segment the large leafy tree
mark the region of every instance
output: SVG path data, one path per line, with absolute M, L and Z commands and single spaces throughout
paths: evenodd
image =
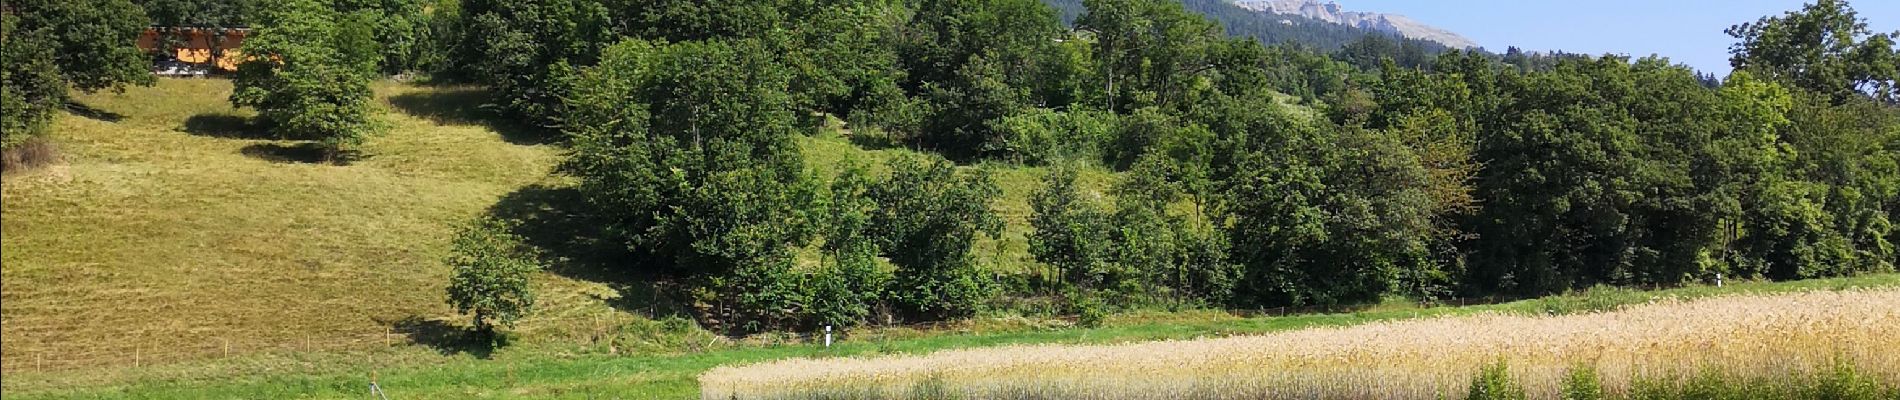
M 1762 78 L 1789 82 L 1794 86 L 1826 94 L 1839 103 L 1852 96 L 1867 96 L 1891 104 L 1900 103 L 1900 49 L 1896 45 L 1900 32 L 1874 33 L 1848 2 L 1841 0 L 1821 0 L 1780 16 L 1764 17 L 1755 22 L 1736 25 L 1725 31 L 1739 41 L 1730 47 L 1732 67 L 1753 71 Z
M 1244 276 L 1235 296 L 1238 303 L 1249 305 L 1330 305 L 1366 302 L 1399 288 L 1408 270 L 1431 268 L 1426 239 L 1431 229 L 1426 175 L 1415 154 L 1391 137 L 1357 128 L 1345 127 L 1332 132 L 1308 128 L 1263 133 L 1234 158 L 1234 174 L 1228 178 L 1224 209 L 1230 213 L 1233 260 L 1244 267 Z
M 879 213 L 872 218 L 872 236 L 878 238 L 884 254 L 897 268 L 889 293 L 898 310 L 914 318 L 937 319 L 970 316 L 994 293 L 993 277 L 977 265 L 971 252 L 978 234 L 998 235 L 1003 223 L 989 206 L 1001 192 L 984 169 L 959 174 L 953 164 L 940 158 L 926 159 L 903 157 L 889 161 L 890 177 L 870 191 L 870 195 L 879 205 Z
M 1055 12 L 1037 0 L 930 0 L 919 2 L 909 24 L 898 32 L 898 54 L 906 79 L 900 83 L 907 92 L 928 102 L 920 132 L 913 132 L 917 142 L 955 159 L 966 159 L 1003 154 L 1003 141 L 994 125 L 1003 118 L 1049 103 L 1037 95 L 1052 95 L 1060 90 L 1039 90 L 1039 81 L 1050 79 L 1040 71 L 1060 68 L 1063 50 L 1055 45 L 1061 31 Z
M 442 75 L 489 84 L 499 95 L 494 105 L 534 125 L 557 127 L 567 124 L 560 99 L 568 89 L 564 80 L 576 69 L 595 65 L 604 48 L 623 38 L 671 42 L 734 39 L 757 39 L 794 73 L 791 86 L 795 107 L 845 116 L 861 107 L 878 107 L 867 98 L 888 99 L 896 90 L 894 42 L 905 11 L 903 3 L 881 0 L 780 0 L 752 1 L 606 0 L 571 0 L 524 2 L 479 0 L 460 3 L 452 35 L 455 39 Z
M 89 91 L 122 87 L 126 84 L 146 84 L 153 81 L 144 52 L 136 47 L 136 39 L 149 23 L 144 11 L 136 5 L 124 0 L 55 1 L 51 0 L 15 0 L 6 5 L 6 18 L 17 20 L 14 34 L 23 38 L 40 37 L 52 50 L 52 58 L 62 78 L 74 88 Z
M 1861 98 L 1834 106 L 1828 96 L 1817 94 L 1797 94 L 1788 115 L 1789 121 L 1778 135 L 1794 151 L 1787 165 L 1792 178 L 1781 185 L 1790 189 L 1782 192 L 1798 200 L 1789 203 L 1803 206 L 1782 214 L 1799 222 L 1787 230 L 1800 244 L 1780 243 L 1784 251 L 1767 253 L 1766 272 L 1772 277 L 1790 279 L 1891 271 L 1895 245 L 1889 238 L 1894 229 L 1887 207 L 1900 192 L 1900 151 L 1891 146 L 1892 133 L 1900 129 L 1900 121 L 1892 109 Z
M 907 27 L 900 31 L 903 43 L 900 50 L 905 70 L 909 72 L 910 84 L 918 87 L 932 83 L 941 84 L 958 81 L 961 69 L 977 57 L 986 56 L 997 62 L 1012 63 L 1024 62 L 1031 52 L 1046 47 L 1058 37 L 1061 27 L 1052 10 L 1037 0 L 924 0 L 915 5 L 915 13 Z
M 1900 32 L 1876 34 L 1846 1 L 1821 0 L 1795 11 L 1734 26 L 1727 31 L 1739 41 L 1729 49 L 1741 83 L 1723 88 L 1733 98 L 1750 99 L 1740 93 L 1773 92 L 1757 79 L 1780 83 L 1795 92 L 1790 99 L 1748 107 L 1748 102 L 1730 102 L 1735 121 L 1756 121 L 1748 131 L 1774 148 L 1761 162 L 1746 165 L 1762 172 L 1746 178 L 1746 196 L 1741 196 L 1744 223 L 1730 227 L 1732 258 L 1742 272 L 1786 279 L 1893 269 L 1897 193 L 1895 135 L 1897 123 L 1893 106 L 1900 103 L 1900 46 Z
M 561 80 L 576 67 L 593 65 L 603 48 L 613 43 L 617 36 L 611 28 L 609 9 L 599 1 L 587 0 L 531 1 L 472 0 L 461 3 L 460 22 L 454 33 L 459 36 L 448 55 L 447 75 L 463 77 L 486 84 L 497 94 L 496 105 L 509 115 L 523 119 L 528 125 L 557 126 L 562 123 Z
M 869 112 L 890 102 L 902 103 L 891 98 L 903 95 L 897 83 L 900 77 L 896 44 L 899 38 L 897 28 L 904 22 L 897 17 L 904 11 L 900 3 L 875 0 L 825 0 L 795 2 L 808 4 L 787 8 L 796 25 L 778 40 L 785 64 L 793 70 L 792 91 L 795 105 L 804 111 L 821 112 L 844 117 L 860 111 Z
M 396 74 L 408 71 L 415 71 L 425 67 L 426 52 L 431 50 L 425 36 L 431 33 L 429 19 L 433 15 L 425 11 L 426 6 L 422 0 L 334 0 L 335 7 L 342 13 L 361 13 L 373 22 L 372 36 L 380 56 L 378 71 L 385 74 Z
M 1097 70 L 1096 78 L 1104 96 L 1106 110 L 1125 112 L 1147 106 L 1182 107 L 1194 93 L 1197 81 L 1214 70 L 1213 49 L 1223 43 L 1221 28 L 1214 23 L 1186 11 L 1179 2 L 1154 0 L 1089 0 L 1084 2 L 1088 11 L 1076 21 L 1077 28 L 1095 33 L 1095 47 L 1093 53 Z
M 0 67 L 0 149 L 13 149 L 44 131 L 66 98 L 66 84 L 53 60 L 46 36 L 19 31 L 20 20 L 9 15 L 0 22 L 0 55 L 4 60 Z
M 573 153 L 562 169 L 580 179 L 580 192 L 612 224 L 606 228 L 648 267 L 664 276 L 682 277 L 710 291 L 714 314 L 731 316 L 734 327 L 758 329 L 793 325 L 807 308 L 802 286 L 790 269 L 791 249 L 806 243 L 816 230 L 817 184 L 804 170 L 802 158 L 792 141 L 794 117 L 787 90 L 789 73 L 758 40 L 721 40 L 660 45 L 634 39 L 608 48 L 601 64 L 582 73 L 568 102 Z
M 55 111 L 65 103 L 67 87 L 87 91 L 122 88 L 128 84 L 149 84 L 154 81 L 148 70 L 148 59 L 136 46 L 136 39 L 148 23 L 143 9 L 125 0 L 10 0 L 0 6 L 0 56 L 0 91 L 4 91 L 0 104 L 0 129 L 4 130 L 0 148 L 9 148 L 43 132 Z
M 1497 84 L 1517 101 L 1501 106 L 1479 141 L 1476 152 L 1487 168 L 1477 178 L 1477 196 L 1486 207 L 1474 217 L 1473 231 L 1485 240 L 1474 246 L 1472 266 L 1476 282 L 1489 288 L 1536 293 L 1567 288 L 1576 283 L 1602 282 L 1629 267 L 1624 236 L 1629 233 L 1629 205 L 1640 198 L 1640 187 L 1633 179 L 1640 162 L 1640 142 L 1634 131 L 1638 122 L 1620 109 L 1616 101 L 1631 89 L 1629 83 L 1601 82 L 1628 68 L 1620 58 L 1568 63 L 1546 73 L 1503 75 Z
M 256 108 L 262 121 L 283 137 L 319 140 L 325 145 L 327 158 L 335 159 L 363 141 L 377 127 L 371 115 L 369 82 L 373 80 L 380 56 L 371 31 L 375 20 L 364 13 L 341 14 L 325 2 L 313 0 L 295 0 L 266 9 L 256 17 L 257 27 L 241 49 L 249 57 L 239 68 L 231 101 L 236 105 Z

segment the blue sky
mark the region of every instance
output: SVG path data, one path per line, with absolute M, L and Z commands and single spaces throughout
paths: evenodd
M 1528 50 L 1560 50 L 1587 54 L 1619 53 L 1638 57 L 1656 54 L 1704 71 L 1725 75 L 1729 70 L 1727 48 L 1735 41 L 1722 32 L 1729 26 L 1801 8 L 1803 0 L 1593 0 L 1577 1 L 1535 0 L 1337 0 L 1345 10 L 1400 14 L 1462 35 L 1495 52 L 1503 52 L 1508 45 Z M 1858 0 L 1849 2 L 1876 33 L 1900 30 L 1900 0 Z

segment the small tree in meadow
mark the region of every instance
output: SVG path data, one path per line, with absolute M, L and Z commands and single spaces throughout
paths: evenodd
M 506 222 L 489 218 L 483 218 L 462 229 L 454 240 L 452 252 L 446 261 L 454 270 L 447 291 L 448 302 L 460 312 L 472 316 L 475 329 L 483 333 L 492 333 L 496 322 L 508 327 L 532 311 L 535 297 L 530 282 L 531 275 L 540 269 L 529 252 L 521 243 L 521 238 L 510 232 L 510 225 Z

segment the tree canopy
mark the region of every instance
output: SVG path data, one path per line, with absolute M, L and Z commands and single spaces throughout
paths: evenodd
M 1775 80 L 1783 80 L 1801 88 L 1825 94 L 1839 101 L 1851 96 L 1862 95 L 1891 104 L 1900 103 L 1900 49 L 1896 45 L 1900 32 L 1885 33 L 1871 32 L 1867 23 L 1845 0 L 1819 0 L 1798 10 L 1733 26 L 1725 32 L 1739 41 L 1730 47 L 1732 66 Z
M 122 88 L 128 84 L 149 84 L 153 82 L 144 53 L 136 47 L 136 40 L 147 24 L 144 11 L 126 0 L 11 0 L 0 7 L 0 57 L 0 122 L 0 149 L 11 148 L 43 133 L 57 110 L 64 107 L 68 88 L 90 91 Z
M 257 108 L 260 119 L 281 137 L 319 140 L 324 144 L 328 159 L 337 159 L 378 128 L 371 115 L 371 94 L 369 86 L 381 57 L 373 40 L 374 15 L 365 12 L 343 13 L 318 0 L 298 0 L 284 2 L 263 11 L 255 19 L 259 26 L 241 48 L 248 59 L 239 66 L 231 101 L 236 105 Z

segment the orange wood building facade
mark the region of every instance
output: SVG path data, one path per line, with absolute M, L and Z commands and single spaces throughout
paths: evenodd
M 176 35 L 180 40 L 173 56 L 179 61 L 196 64 L 210 64 L 219 70 L 227 72 L 235 71 L 241 58 L 238 50 L 249 33 L 249 29 L 240 28 L 224 29 L 221 37 L 213 29 L 199 28 L 148 28 L 139 37 L 138 44 L 140 48 L 149 52 L 159 52 L 161 35 Z M 214 48 L 220 51 L 214 52 Z

